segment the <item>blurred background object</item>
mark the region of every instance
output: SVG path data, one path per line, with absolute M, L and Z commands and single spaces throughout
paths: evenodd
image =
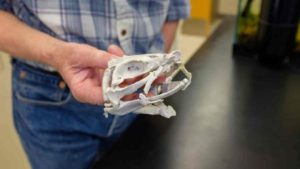
M 260 61 L 269 65 L 277 67 L 287 62 L 291 64 L 295 63 L 299 55 L 297 48 L 299 45 L 299 31 L 300 1 L 296 0 L 245 0 L 239 0 L 238 14 L 236 23 L 235 40 L 233 46 L 233 56 L 246 56 L 255 57 L 257 56 Z M 300 68 L 299 61 L 298 65 Z
M 256 52 L 256 34 L 258 29 L 261 0 L 240 0 L 238 6 L 238 13 L 236 21 L 236 28 L 234 37 L 235 39 L 233 46 L 233 55 L 236 56 L 253 56 Z
M 290 56 L 295 46 L 296 33 L 298 25 L 300 10 L 300 0 L 262 0 L 261 12 L 260 16 L 259 29 L 257 34 L 258 52 L 258 58 L 263 62 L 268 64 L 279 65 L 284 62 L 285 59 Z

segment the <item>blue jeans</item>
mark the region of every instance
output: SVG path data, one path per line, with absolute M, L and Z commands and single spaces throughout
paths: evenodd
M 116 116 L 110 115 L 106 119 L 103 114 L 103 107 L 90 105 L 77 102 L 72 96 L 70 91 L 64 83 L 59 75 L 43 71 L 29 66 L 21 62 L 13 60 L 13 114 L 15 127 L 18 133 L 27 156 L 33 169 L 81 169 L 90 168 L 97 159 L 110 147 L 132 122 L 137 115 L 131 114 L 123 116 Z

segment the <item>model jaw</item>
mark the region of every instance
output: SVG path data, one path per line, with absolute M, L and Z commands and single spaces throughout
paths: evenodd
M 148 114 L 154 115 L 159 114 L 165 117 L 170 117 L 177 114 L 171 106 L 166 106 L 163 102 L 164 98 L 171 96 L 180 90 L 184 90 L 190 84 L 192 76 L 181 63 L 181 55 L 179 51 L 174 51 L 169 54 L 164 54 L 160 53 L 156 54 L 151 54 L 128 56 L 124 56 L 117 59 L 114 59 L 109 62 L 109 67 L 105 70 L 103 82 L 103 89 L 105 104 L 104 112 L 119 115 L 124 115 L 131 112 L 135 113 Z M 171 81 L 174 75 L 179 68 L 188 77 L 180 81 Z M 144 90 L 138 93 L 138 98 L 133 100 L 125 101 L 121 99 L 125 96 L 136 92 L 140 89 Z M 120 85 L 127 79 L 131 79 L 139 76 L 143 76 L 143 78 L 129 85 L 120 87 Z M 164 83 L 159 85 L 153 83 L 162 74 L 166 76 L 166 79 Z M 150 92 L 152 96 L 147 96 Z

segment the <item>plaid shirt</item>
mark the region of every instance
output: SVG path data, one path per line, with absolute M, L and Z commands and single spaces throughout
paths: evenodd
M 126 54 L 137 54 L 157 52 L 162 52 L 164 47 L 164 41 L 162 37 L 161 31 L 163 24 L 167 21 L 172 21 L 187 18 L 189 14 L 189 0 L 88 0 L 0 0 L 0 9 L 11 12 L 21 20 L 32 27 L 62 40 L 89 44 L 105 51 L 110 44 L 114 44 L 118 45 L 124 50 Z M 35 63 L 28 61 L 24 61 L 30 64 L 44 69 L 51 70 L 52 68 L 45 65 Z

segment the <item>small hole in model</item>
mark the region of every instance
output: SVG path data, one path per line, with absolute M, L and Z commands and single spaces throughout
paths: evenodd
M 137 71 L 141 69 L 137 66 L 130 66 L 126 69 L 128 69 L 128 71 Z

